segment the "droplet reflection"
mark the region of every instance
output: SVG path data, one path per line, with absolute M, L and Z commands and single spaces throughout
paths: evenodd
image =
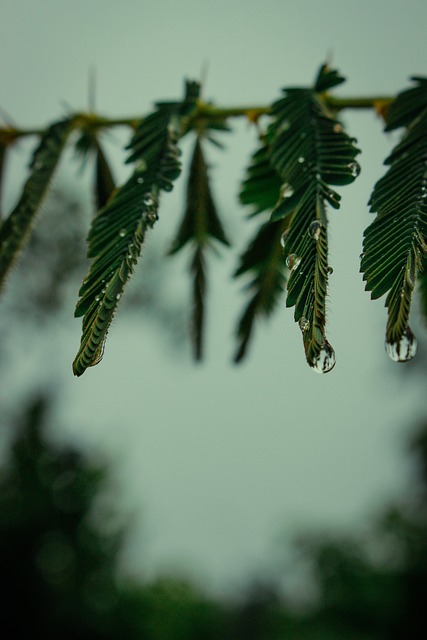
M 325 340 L 323 344 L 322 348 L 318 356 L 314 361 L 311 367 L 315 372 L 321 374 L 326 373 L 332 370 L 336 363 L 336 359 L 334 350 L 330 344 Z
M 390 359 L 396 362 L 406 362 L 412 359 L 416 355 L 417 349 L 417 341 L 409 326 L 407 326 L 399 342 L 385 342 L 385 348 Z

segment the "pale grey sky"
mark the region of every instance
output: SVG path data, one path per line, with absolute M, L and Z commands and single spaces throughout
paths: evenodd
M 72 318 L 74 300 L 70 300 L 67 319 L 22 335 L 9 329 L 13 346 L 6 371 L 0 371 L 2 402 L 7 406 L 33 386 L 55 382 L 64 435 L 112 456 L 123 507 L 135 513 L 135 526 L 129 553 L 132 570 L 142 573 L 176 566 L 201 577 L 217 588 L 230 589 L 246 576 L 274 564 L 281 532 L 291 535 L 303 526 L 359 524 L 383 499 L 393 496 L 407 479 L 402 449 L 409 427 L 425 410 L 423 385 L 386 357 L 383 346 L 385 319 L 384 301 L 370 302 L 358 272 L 363 230 L 372 219 L 366 204 L 374 182 L 383 174 L 382 162 L 396 139 L 383 136 L 381 123 L 372 113 L 344 114 L 350 133 L 359 139 L 362 174 L 355 184 L 339 190 L 343 197 L 341 211 L 329 211 L 333 273 L 329 299 L 329 338 L 337 353 L 337 367 L 327 376 L 317 376 L 306 366 L 299 329 L 283 303 L 270 323 L 258 327 L 248 361 L 237 368 L 231 365 L 232 334 L 241 303 L 240 283 L 229 283 L 238 253 L 213 262 L 214 277 L 209 304 L 207 359 L 203 366 L 192 365 L 189 349 L 171 353 L 152 324 L 118 314 L 108 339 L 104 361 L 77 380 L 71 376 L 71 363 L 79 344 L 80 321 Z M 394 94 L 408 85 L 408 76 L 425 74 L 427 4 L 422 2 L 374 0 L 344 1 L 164 0 L 128 1 L 3 0 L 0 7 L 0 106 L 21 126 L 43 125 L 64 115 L 64 103 L 77 110 L 87 108 L 88 69 L 97 69 L 97 111 L 112 117 L 147 113 L 153 101 L 181 97 L 184 77 L 199 77 L 203 64 L 209 64 L 204 97 L 221 105 L 266 104 L 277 98 L 282 86 L 311 83 L 320 64 L 328 58 L 349 80 L 339 91 L 343 95 Z M 249 234 L 236 197 L 244 170 L 257 135 L 244 123 L 236 123 L 225 153 L 212 152 L 213 185 L 227 228 L 238 248 Z M 173 194 L 163 199 L 156 234 L 163 252 L 177 225 L 184 187 L 182 179 Z M 11 164 L 4 201 L 9 210 L 18 194 L 18 181 L 27 158 L 22 150 Z M 57 177 L 78 192 L 81 186 L 75 170 L 65 166 Z M 172 281 L 187 296 L 175 263 L 168 264 Z M 114 160 L 119 176 L 125 177 L 118 150 Z

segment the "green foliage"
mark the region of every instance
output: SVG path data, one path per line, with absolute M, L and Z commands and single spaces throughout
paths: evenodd
M 267 133 L 266 142 L 254 156 L 242 189 L 241 202 L 255 204 L 255 214 L 273 206 L 271 221 L 283 220 L 283 225 L 270 229 L 262 227 L 256 240 L 245 254 L 236 275 L 254 269 L 259 273 L 250 286 L 255 292 L 239 323 L 238 332 L 241 344 L 235 359 L 240 360 L 244 355 L 255 316 L 261 313 L 268 315 L 273 310 L 284 281 L 283 268 L 280 264 L 281 258 L 280 241 L 284 246 L 283 252 L 289 272 L 286 305 L 295 307 L 295 320 L 300 324 L 308 364 L 319 372 L 329 371 L 335 364 L 334 352 L 327 341 L 325 332 L 327 283 L 330 270 L 328 263 L 326 201 L 338 209 L 340 197 L 329 185 L 352 183 L 360 170 L 355 158 L 359 151 L 322 98 L 324 91 L 344 81 L 336 72 L 323 65 L 312 89 L 284 89 L 285 97 L 273 104 L 271 112 L 273 118 Z M 278 193 L 279 178 L 281 186 Z
M 427 79 L 413 78 L 417 83 L 416 87 L 399 94 L 389 111 L 386 132 L 405 126 L 405 130 L 401 140 L 384 163 L 391 166 L 385 175 L 376 184 L 369 202 L 372 211 L 377 213 L 375 220 L 366 230 L 364 236 L 364 250 L 361 265 L 367 290 L 371 291 L 371 298 L 378 298 L 388 292 L 385 304 L 389 310 L 386 332 L 386 347 L 391 357 L 398 361 L 406 361 L 412 357 L 416 348 L 416 341 L 408 324 L 412 298 L 418 272 L 422 272 L 427 246 Z
M 46 437 L 46 417 L 48 405 L 45 399 L 36 398 L 12 425 L 0 424 L 4 433 L 12 426 L 14 436 L 8 454 L 4 456 L 0 468 L 0 559 L 4 586 L 2 597 L 2 631 L 9 640 L 42 636 L 45 640 L 118 640 L 124 638 L 128 640 L 273 640 L 284 638 L 291 640 L 383 640 L 426 637 L 425 597 L 427 582 L 427 424 L 416 435 L 411 446 L 417 465 L 418 484 L 396 505 L 387 506 L 371 527 L 363 527 L 364 535 L 302 534 L 294 544 L 291 561 L 292 571 L 284 569 L 282 578 L 283 592 L 273 583 L 256 580 L 240 588 L 232 599 L 215 599 L 186 579 L 163 576 L 150 581 L 131 580 L 118 570 L 126 528 L 111 503 L 107 467 L 96 464 L 73 447 L 56 445 Z M 292 591 L 292 585 L 300 583 L 303 578 L 304 594 Z
M 208 170 L 200 137 L 196 137 L 188 178 L 185 211 L 176 236 L 169 253 L 172 255 L 180 251 L 185 245 L 190 244 L 194 252 L 190 265 L 190 270 L 193 277 L 193 304 L 192 327 L 193 348 L 195 360 L 201 360 L 203 353 L 203 335 L 205 315 L 206 272 L 206 252 L 214 241 L 230 246 L 226 236 L 215 205 L 209 181 Z
M 248 273 L 253 276 L 246 288 L 251 297 L 240 318 L 237 328 L 238 349 L 235 354 L 235 362 L 240 362 L 246 353 L 253 330 L 255 320 L 260 316 L 268 317 L 274 310 L 285 285 L 286 278 L 285 273 L 286 269 L 283 258 L 280 240 L 288 225 L 288 220 L 263 223 L 250 243 L 248 248 L 241 257 L 239 268 L 234 272 L 235 277 Z
M 125 285 L 128 280 L 139 257 L 147 231 L 153 227 L 158 217 L 159 194 L 161 190 L 170 191 L 181 170 L 177 141 L 185 132 L 185 121 L 195 106 L 194 85 L 188 85 L 187 94 L 182 103 L 161 103 L 153 113 L 143 120 L 137 129 L 129 146 L 131 153 L 127 161 L 136 163 L 134 171 L 129 179 L 112 197 L 94 219 L 88 238 L 89 247 L 88 257 L 93 259 L 91 269 L 79 292 L 80 297 L 74 315 L 83 316 L 83 332 L 80 348 L 73 364 L 74 373 L 79 376 L 90 366 L 97 364 L 102 357 L 107 332 Z
M 416 341 L 408 325 L 411 302 L 418 278 L 423 299 L 422 310 L 426 317 L 425 275 L 427 210 L 427 78 L 414 78 L 415 86 L 393 98 L 338 98 L 330 93 L 345 80 L 336 70 L 322 65 L 312 86 L 284 88 L 282 97 L 270 107 L 220 109 L 201 100 L 197 82 L 187 82 L 183 100 L 157 103 L 153 112 L 140 120 L 110 120 L 91 114 L 77 114 L 42 131 L 24 190 L 15 208 L 0 227 L 0 278 L 2 282 L 29 235 L 33 222 L 70 132 L 78 131 L 75 150 L 94 165 L 93 195 L 98 210 L 88 234 L 88 258 L 92 259 L 90 270 L 81 287 L 75 315 L 83 318 L 81 343 L 72 368 L 77 376 L 101 360 L 109 326 L 129 279 L 142 252 L 145 239 L 157 221 L 161 192 L 170 191 L 181 170 L 179 142 L 187 133 L 195 134 L 195 145 L 189 165 L 185 208 L 170 254 L 183 250 L 190 251 L 189 271 L 192 283 L 192 336 L 194 357 L 202 359 L 206 308 L 208 254 L 219 244 L 229 245 L 214 201 L 209 167 L 205 157 L 205 141 L 224 148 L 217 134 L 230 131 L 228 123 L 232 117 L 243 116 L 258 127 L 260 143 L 251 159 L 240 193 L 240 203 L 259 219 L 259 225 L 243 253 L 233 276 L 247 278 L 244 306 L 237 324 L 235 362 L 245 358 L 258 319 L 271 316 L 286 289 L 286 307 L 294 307 L 294 318 L 301 328 L 306 358 L 311 368 L 320 373 L 330 371 L 336 362 L 334 352 L 328 341 L 326 329 L 328 282 L 331 271 L 328 261 L 328 207 L 340 208 L 341 196 L 334 188 L 352 183 L 361 171 L 356 159 L 359 150 L 339 119 L 340 111 L 349 108 L 379 108 L 386 121 L 386 132 L 404 127 L 402 139 L 387 159 L 389 170 L 376 184 L 369 203 L 377 217 L 365 232 L 361 270 L 372 299 L 387 294 L 388 318 L 386 332 L 387 351 L 392 360 L 406 361 L 415 355 Z M 117 188 L 101 140 L 101 130 L 125 123 L 132 131 L 127 162 L 133 164 L 131 176 Z M 11 144 L 28 132 L 0 127 L 0 162 Z
M 5 279 L 18 254 L 28 239 L 35 217 L 39 210 L 44 198 L 66 142 L 74 124 L 72 118 L 51 125 L 42 136 L 39 145 L 35 151 L 30 166 L 30 174 L 26 182 L 21 196 L 16 206 L 0 228 L 0 288 L 4 283 Z

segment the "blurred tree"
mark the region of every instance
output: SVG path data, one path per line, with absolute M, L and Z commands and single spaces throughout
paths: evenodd
M 0 559 L 3 583 L 1 634 L 9 640 L 39 637 L 49 640 L 244 640 L 414 640 L 427 636 L 425 609 L 427 591 L 427 424 L 413 440 L 411 446 L 417 461 L 419 487 L 408 498 L 386 508 L 366 537 L 307 535 L 300 538 L 295 551 L 311 569 L 309 591 L 317 595 L 303 608 L 290 604 L 276 585 L 254 580 L 240 597 L 228 602 L 209 597 L 188 581 L 167 577 L 140 584 L 119 576 L 118 563 L 125 536 L 125 526 L 117 524 L 117 513 L 100 518 L 99 499 L 105 491 L 107 476 L 105 467 L 87 460 L 73 448 L 54 446 L 44 435 L 47 401 L 39 398 L 32 402 L 19 422 L 9 457 L 0 471 Z

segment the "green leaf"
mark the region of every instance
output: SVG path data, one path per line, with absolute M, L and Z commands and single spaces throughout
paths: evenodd
M 423 255 L 422 268 L 418 275 L 419 287 L 421 299 L 421 312 L 423 316 L 425 322 L 427 325 L 427 255 Z
M 98 210 L 102 209 L 106 204 L 115 190 L 116 186 L 112 171 L 103 149 L 98 140 L 97 142 L 96 149 L 96 160 L 94 188 L 95 200 Z
M 376 299 L 387 293 L 385 304 L 388 309 L 388 318 L 386 330 L 386 348 L 391 358 L 398 361 L 406 361 L 415 355 L 416 342 L 408 325 L 413 291 L 426 254 L 427 244 L 427 81 L 418 78 L 418 86 L 398 95 L 390 109 L 387 130 L 406 125 L 406 129 L 400 141 L 384 163 L 390 166 L 388 171 L 376 184 L 370 199 L 371 211 L 377 213 L 375 220 L 365 231 L 361 267 L 367 290 L 371 292 L 371 298 Z
M 226 245 L 229 245 L 214 202 L 209 180 L 208 169 L 204 156 L 201 140 L 197 136 L 192 156 L 187 186 L 186 203 L 186 208 L 175 239 L 172 244 L 170 255 L 175 254 L 189 243 L 194 251 L 190 269 L 193 279 L 193 306 L 192 327 L 193 349 L 196 360 L 201 360 L 203 353 L 203 340 L 205 309 L 206 283 L 206 252 L 211 246 L 214 240 Z
M 95 160 L 95 169 L 93 190 L 97 212 L 103 208 L 107 203 L 116 187 L 111 169 L 103 149 L 101 145 L 97 130 L 90 127 L 90 124 L 85 124 L 81 133 L 75 144 L 75 149 L 78 155 L 82 157 L 84 164 L 90 156 L 94 156 Z
M 115 192 L 106 205 L 94 219 L 88 237 L 88 257 L 94 258 L 90 270 L 79 292 L 80 297 L 75 312 L 75 316 L 83 316 L 83 333 L 79 350 L 73 364 L 73 370 L 76 376 L 82 375 L 87 367 L 97 364 L 102 357 L 105 339 L 119 300 L 141 252 L 146 233 L 153 227 L 158 217 L 159 191 L 170 191 L 181 170 L 177 141 L 184 131 L 186 119 L 195 107 L 194 83 L 187 83 L 187 93 L 182 103 L 159 103 L 156 110 L 142 121 L 135 133 L 128 148 L 131 152 L 128 160 L 137 163 L 134 172 L 125 184 Z
M 328 244 L 326 203 L 335 208 L 340 208 L 340 195 L 329 185 L 345 185 L 354 181 L 361 169 L 355 159 L 359 151 L 353 140 L 346 134 L 342 125 L 328 108 L 321 94 L 330 88 L 344 81 L 336 71 L 324 65 L 320 70 L 313 89 L 288 88 L 284 90 L 286 96 L 272 105 L 273 120 L 267 133 L 270 141 L 270 161 L 282 180 L 281 195 L 271 215 L 271 221 L 287 220 L 284 256 L 290 270 L 286 304 L 295 307 L 294 316 L 302 331 L 307 363 L 320 373 L 331 370 L 336 360 L 333 351 L 326 339 L 326 300 L 328 279 L 331 270 L 328 264 Z
M 2 286 L 11 267 L 27 241 L 37 214 L 45 197 L 53 175 L 69 135 L 73 128 L 73 120 L 71 119 L 52 124 L 44 133 L 37 148 L 34 153 L 30 166 L 30 173 L 18 202 L 9 216 L 3 223 L 0 229 L 0 287 Z
M 286 268 L 283 258 L 283 250 L 281 244 L 281 239 L 288 226 L 289 220 L 285 219 L 274 222 L 263 223 L 257 231 L 249 246 L 240 259 L 240 264 L 234 275 L 236 277 L 246 274 L 250 274 L 252 278 L 246 288 L 250 298 L 238 322 L 236 333 L 238 345 L 234 358 L 234 362 L 240 362 L 245 356 L 253 333 L 255 321 L 261 317 L 268 317 L 273 312 L 282 293 L 286 282 Z
M 0 142 L 0 222 L 2 218 L 2 192 L 4 172 L 7 145 Z
M 277 203 L 279 198 L 282 181 L 270 162 L 270 150 L 267 142 L 263 142 L 258 150 L 253 154 L 250 165 L 247 170 L 247 176 L 243 182 L 239 196 L 241 204 L 246 205 L 252 205 L 254 208 L 252 215 L 256 215 L 264 211 L 271 211 Z

